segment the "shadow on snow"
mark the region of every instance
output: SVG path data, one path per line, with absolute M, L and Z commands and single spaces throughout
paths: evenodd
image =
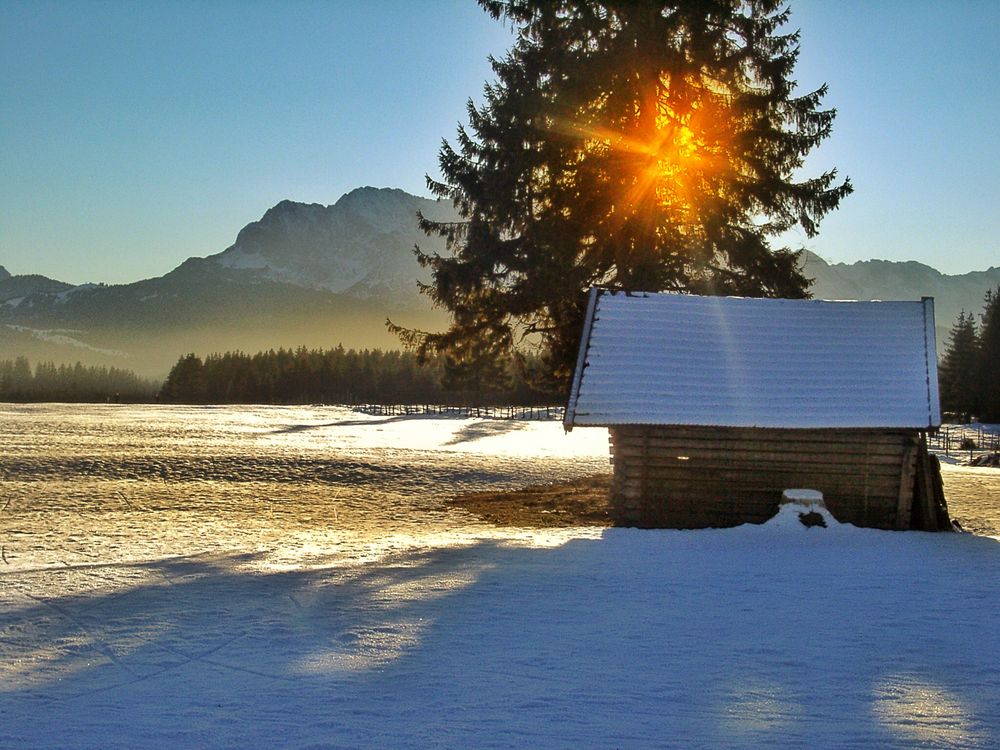
M 173 558 L 129 567 L 136 585 L 122 588 L 122 571 L 100 566 L 19 574 L 17 604 L 0 613 L 1 734 L 11 746 L 293 746 L 297 745 L 594 746 L 730 745 L 989 746 L 1000 738 L 1000 674 L 997 670 L 1000 544 L 974 536 L 860 532 L 836 542 L 773 540 L 765 532 L 649 532 L 611 528 L 598 539 L 576 539 L 555 548 L 526 547 L 487 538 L 468 545 L 405 551 L 366 565 L 262 573 L 258 556 Z M 35 575 L 47 575 L 66 595 L 45 598 L 24 584 Z

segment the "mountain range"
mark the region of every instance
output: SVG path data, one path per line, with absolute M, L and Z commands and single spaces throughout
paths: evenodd
M 441 221 L 457 218 L 452 205 L 389 189 L 359 188 L 329 206 L 282 201 L 239 232 L 233 245 L 216 255 L 189 259 L 163 276 L 121 285 L 87 284 L 74 286 L 39 276 L 12 276 L 0 265 L 0 360 L 23 354 L 34 360 L 72 361 L 127 367 L 143 375 L 162 376 L 183 353 L 235 350 L 252 351 L 282 347 L 314 347 L 383 348 L 398 347 L 398 339 L 385 329 L 386 317 L 408 326 L 437 329 L 447 322 L 444 313 L 433 310 L 418 292 L 415 280 L 423 275 L 412 252 L 416 243 L 429 252 L 445 252 L 444 240 L 426 236 L 416 225 L 417 212 Z
M 412 248 L 445 253 L 443 239 L 424 235 L 416 225 L 417 212 L 442 222 L 459 219 L 451 204 L 415 196 L 398 189 L 364 187 L 351 191 L 330 206 L 282 201 L 239 232 L 233 245 L 216 255 L 189 259 L 166 275 L 123 285 L 87 284 L 76 286 L 37 275 L 12 275 L 0 265 L 0 360 L 24 354 L 31 359 L 124 366 L 146 376 L 163 376 L 178 357 L 186 353 L 306 346 L 311 347 L 396 348 L 399 341 L 385 330 L 385 319 L 421 329 L 441 328 L 448 319 L 419 294 L 416 281 L 429 276 L 417 263 Z M 908 299 L 935 296 L 939 350 L 960 310 L 980 312 L 985 291 L 1000 285 L 1000 268 L 951 276 L 916 262 L 867 261 L 850 264 L 830 264 L 808 251 L 802 255 L 805 274 L 813 279 L 813 296 L 829 299 Z

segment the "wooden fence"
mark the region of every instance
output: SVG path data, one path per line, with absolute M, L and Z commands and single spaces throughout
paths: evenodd
M 556 406 L 462 406 L 427 404 L 364 404 L 352 407 L 355 411 L 377 416 L 430 416 L 520 420 L 563 420 L 564 407 Z
M 994 425 L 991 430 L 985 429 L 981 426 L 967 425 L 943 425 L 937 433 L 928 436 L 928 446 L 931 451 L 944 453 L 945 455 L 967 453 L 971 450 L 975 452 L 1000 452 L 1000 433 Z

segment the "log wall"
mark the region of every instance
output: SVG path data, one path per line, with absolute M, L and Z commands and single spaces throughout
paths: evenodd
M 919 432 L 859 430 L 795 430 L 701 427 L 618 426 L 610 429 L 611 454 L 614 471 L 612 498 L 617 524 L 645 527 L 696 528 L 733 526 L 748 522 L 761 523 L 776 514 L 783 489 L 808 488 L 822 491 L 828 509 L 838 521 L 885 529 L 906 529 L 922 519 L 913 518 L 915 480 L 920 444 Z

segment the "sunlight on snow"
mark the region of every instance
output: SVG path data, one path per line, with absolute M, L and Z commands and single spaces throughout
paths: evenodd
M 300 661 L 297 669 L 304 674 L 321 674 L 327 676 L 363 672 L 383 667 L 419 647 L 423 636 L 435 624 L 431 618 L 423 617 L 414 619 L 403 616 L 418 602 L 424 603 L 449 596 L 463 589 L 474 586 L 484 572 L 493 569 L 493 564 L 483 564 L 465 568 L 458 572 L 417 574 L 413 579 L 400 581 L 389 575 L 371 578 L 366 583 L 378 593 L 370 601 L 378 616 L 375 620 L 338 635 L 328 649 L 315 653 Z M 428 535 L 396 535 L 368 544 L 368 555 L 352 558 L 352 563 L 364 562 L 363 571 L 372 563 L 392 566 L 393 555 L 407 550 L 457 548 L 471 546 L 485 537 L 481 534 L 459 533 Z M 497 530 L 489 537 L 511 547 L 555 548 L 575 539 L 600 537 L 602 529 L 577 529 L 526 530 Z M 389 572 L 398 572 L 400 567 L 417 570 L 417 565 L 388 567 Z M 301 564 L 288 566 L 301 568 Z
M 330 540 L 328 534 L 303 531 L 285 536 L 283 544 L 278 548 L 263 550 L 263 557 L 248 564 L 249 569 L 272 572 L 340 568 L 346 565 L 367 565 L 386 562 L 391 556 L 412 550 L 454 548 L 470 546 L 487 539 L 512 547 L 543 548 L 555 548 L 577 539 L 599 539 L 603 531 L 602 527 L 575 527 L 544 529 L 497 528 L 484 525 L 481 529 L 448 531 L 420 534 L 388 534 L 383 537 L 367 536 L 356 540 L 338 539 Z
M 445 573 L 416 574 L 413 579 L 396 580 L 400 570 L 419 570 L 418 565 L 405 565 L 386 568 L 384 575 L 367 578 L 366 584 L 374 593 L 368 603 L 371 609 L 363 622 L 334 636 L 330 647 L 310 655 L 299 662 L 297 671 L 303 674 L 321 674 L 327 676 L 362 672 L 383 667 L 419 646 L 424 633 L 435 624 L 430 617 L 407 617 L 415 602 L 425 602 L 449 596 L 455 592 L 475 584 L 484 571 L 492 569 L 493 565 L 483 564 Z
M 390 446 L 394 449 L 447 451 L 510 456 L 603 456 L 607 454 L 607 432 L 602 429 L 584 429 L 565 434 L 558 423 L 543 421 L 464 419 L 414 415 L 391 417 L 372 416 L 344 409 L 331 408 L 323 412 L 304 410 L 290 415 L 295 421 L 275 430 L 273 425 L 259 424 L 258 441 L 287 450 L 293 449 L 307 453 L 323 448 L 328 440 L 343 448 L 363 450 Z
M 123 632 L 119 629 L 104 630 L 91 624 L 85 624 L 67 612 L 52 610 L 52 617 L 35 617 L 18 629 L 11 629 L 4 633 L 6 642 L 21 647 L 18 657 L 0 659 L 0 693 L 12 693 L 72 679 L 73 675 L 88 673 L 100 668 L 117 671 L 131 672 L 124 660 L 161 636 L 165 629 L 162 624 L 144 623 L 131 632 Z
M 987 740 L 972 724 L 971 717 L 974 712 L 964 705 L 960 697 L 942 687 L 909 675 L 898 675 L 884 680 L 875 687 L 873 711 L 877 721 L 893 734 L 903 740 L 949 747 L 983 746 Z
M 18 657 L 0 660 L 0 693 L 15 693 L 22 690 L 39 687 L 92 669 L 103 664 L 112 664 L 111 659 L 95 650 L 94 639 L 80 632 L 51 641 L 39 641 L 35 647 L 22 650 Z

